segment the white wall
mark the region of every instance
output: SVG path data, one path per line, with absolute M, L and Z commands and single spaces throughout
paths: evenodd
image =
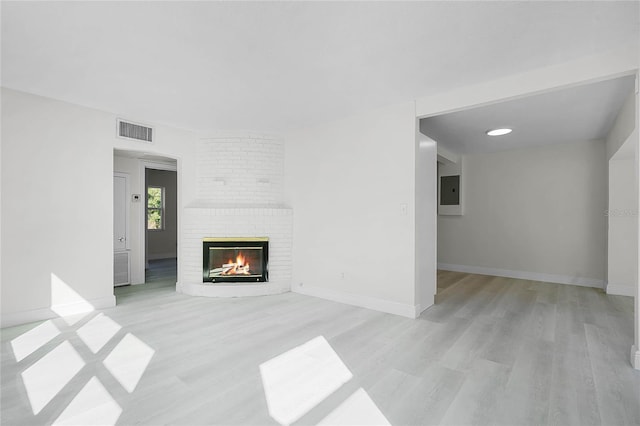
M 607 294 L 634 296 L 637 288 L 636 274 L 638 263 L 638 243 L 636 239 L 629 236 L 637 234 L 637 213 L 635 156 L 637 132 L 634 132 L 636 127 L 636 97 L 634 92 L 630 93 L 618 114 L 606 142 L 607 155 L 609 159 L 608 186 L 609 193 L 608 202 L 608 243 Z
M 637 93 L 631 92 L 617 116 L 616 120 L 607 138 L 606 145 L 609 164 L 608 259 L 607 294 L 635 296 L 635 322 L 634 343 L 631 350 L 631 365 L 640 370 L 640 314 L 639 310 L 640 288 L 638 280 L 640 260 L 638 247 L 640 226 L 638 217 L 640 195 L 638 195 L 639 183 L 638 143 L 639 131 L 638 126 L 640 110 Z M 636 72 L 636 89 L 638 84 L 638 76 Z
M 421 134 L 417 134 L 416 169 L 416 191 L 415 195 L 416 211 L 415 239 L 416 249 L 415 257 L 416 273 L 416 304 L 420 307 L 416 310 L 420 312 L 433 305 L 437 287 L 436 277 L 437 273 L 436 261 L 437 239 L 437 209 L 436 205 L 437 193 L 437 160 L 438 152 L 436 142 Z
M 3 259 L 2 280 L 2 318 L 21 320 L 21 314 L 43 315 L 53 307 L 52 286 L 62 281 L 90 303 L 99 306 L 113 306 L 112 192 L 113 188 L 111 132 L 107 133 L 102 129 L 109 124 L 106 116 L 97 112 L 51 100 L 26 95 L 14 91 L 2 89 L 2 143 L 3 147 L 2 182 Z M 81 301 L 70 298 L 69 303 Z
M 635 152 L 633 143 L 627 144 L 625 143 L 629 138 L 635 127 L 636 123 L 635 98 L 635 93 L 630 93 L 618 114 L 612 128 L 609 133 L 606 143 L 607 154 L 607 158 L 611 159 L 615 155 L 633 158 Z M 624 144 L 622 151 L 620 151 Z
M 407 316 L 415 316 L 415 179 L 416 133 L 415 112 L 413 102 L 389 107 L 311 128 L 303 129 L 287 135 L 285 155 L 286 201 L 294 207 L 294 264 L 292 290 Z
M 637 284 L 636 279 L 636 273 L 638 256 L 637 249 L 637 242 L 632 236 L 637 234 L 637 203 L 635 191 L 636 184 L 635 179 L 636 174 L 634 157 L 617 160 L 609 160 L 609 193 L 607 217 L 608 221 L 608 259 L 607 294 L 634 296 Z
M 194 169 L 195 137 L 189 132 L 157 126 L 157 143 L 145 144 L 115 138 L 116 115 L 2 88 L 2 231 L 2 326 L 52 317 L 58 305 L 69 303 L 75 306 L 84 299 L 97 308 L 112 306 L 115 301 L 113 294 L 113 148 L 146 151 L 179 157 L 186 170 Z M 194 195 L 189 185 L 193 186 L 194 177 L 187 171 L 182 180 L 185 196 Z M 52 285 L 68 286 L 61 300 L 59 291 L 52 294 Z
M 438 263 L 443 269 L 466 270 L 497 275 L 514 276 L 550 281 L 602 287 L 605 275 L 606 246 L 607 171 L 605 145 L 600 141 L 553 145 L 529 149 L 504 151 L 465 157 L 465 216 L 438 216 Z
M 637 281 L 640 279 L 640 222 L 637 220 L 640 219 L 640 213 L 636 221 L 636 228 L 635 239 L 637 243 L 639 257 L 636 260 L 637 267 L 636 272 L 635 314 L 634 329 L 634 341 L 631 350 L 630 358 L 631 364 L 634 368 L 640 370 L 640 282 Z M 635 179 L 636 211 L 640 212 L 640 120 L 640 100 L 636 89 L 635 100 L 636 123 L 634 135 L 630 138 L 635 147 Z M 636 72 L 636 88 L 640 83 L 640 72 Z

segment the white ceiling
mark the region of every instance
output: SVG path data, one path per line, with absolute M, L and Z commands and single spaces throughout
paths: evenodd
M 583 141 L 606 138 L 624 101 L 635 89 L 635 76 L 628 76 L 597 83 L 579 86 L 514 100 L 423 119 L 420 122 L 420 131 L 453 152 L 460 154 L 471 154 L 559 143 Z M 496 137 L 487 136 L 485 132 L 491 129 L 504 127 L 512 128 L 513 132 L 507 135 Z
M 169 124 L 194 130 L 227 130 L 246 129 L 277 132 L 337 118 L 376 107 L 409 100 L 559 62 L 571 60 L 639 40 L 639 2 L 439 2 L 2 2 L 2 85 L 8 87 L 113 112 L 133 120 Z

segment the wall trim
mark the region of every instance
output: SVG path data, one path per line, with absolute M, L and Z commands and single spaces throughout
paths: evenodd
M 435 296 L 432 296 L 432 302 L 427 306 L 423 306 L 422 304 L 418 304 L 414 306 L 414 316 L 411 318 L 418 318 L 421 314 L 423 312 L 435 304 Z
M 609 295 L 616 295 L 634 297 L 635 295 L 635 288 L 632 286 L 622 284 L 606 283 L 606 293 Z
M 463 265 L 438 263 L 438 269 L 443 270 L 451 271 L 503 277 L 530 280 L 546 282 L 604 289 L 604 281 L 602 280 L 564 275 L 550 274 L 523 271 L 519 271 L 484 267 Z
M 3 313 L 0 317 L 0 327 L 3 328 L 60 317 L 50 308 L 43 308 L 39 309 L 9 313 Z M 110 308 L 116 306 L 116 299 L 114 295 L 106 297 L 88 300 L 85 302 L 80 302 L 64 306 L 73 312 L 73 306 L 77 305 L 82 308 L 85 308 L 87 303 L 94 307 L 95 310 Z
M 350 305 L 401 316 L 413 319 L 417 318 L 421 309 L 421 305 L 412 305 L 366 296 L 313 286 L 294 284 L 291 289 L 292 292 Z
M 640 349 L 633 345 L 631 349 L 631 363 L 634 369 L 639 370 L 640 370 Z
M 276 282 L 270 281 L 259 283 L 242 283 L 238 282 L 234 283 L 176 283 L 176 292 L 192 296 L 221 298 L 262 296 L 280 294 L 290 291 L 290 282 Z

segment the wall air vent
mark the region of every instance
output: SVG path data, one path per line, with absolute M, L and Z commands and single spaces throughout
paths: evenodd
M 130 139 L 152 143 L 153 141 L 153 128 L 146 126 L 122 120 L 118 119 L 117 122 L 117 133 L 118 137 L 123 138 Z

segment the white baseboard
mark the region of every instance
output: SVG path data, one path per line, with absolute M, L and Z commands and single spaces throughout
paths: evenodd
M 423 305 L 421 304 L 415 305 L 415 310 L 414 317 L 412 318 L 416 318 L 420 316 L 422 312 L 434 305 L 435 305 L 435 295 L 433 295 L 427 305 Z
M 0 317 L 0 327 L 2 328 L 55 318 L 60 316 L 51 308 L 43 308 L 39 309 L 9 313 L 3 313 Z M 116 306 L 116 300 L 114 295 L 101 298 L 89 300 L 85 302 L 80 302 L 76 304 L 68 304 L 63 307 L 66 312 L 75 313 L 82 311 L 87 311 L 86 307 L 88 303 L 94 309 L 104 309 Z M 59 311 L 58 307 L 55 309 Z
M 358 295 L 309 285 L 300 286 L 300 284 L 293 284 L 291 290 L 293 292 L 306 295 L 364 308 L 401 316 L 414 319 L 418 317 L 421 311 L 427 308 L 427 307 L 421 309 L 420 305 L 412 305 L 366 296 Z
M 226 298 L 233 297 L 243 297 L 272 295 L 284 293 L 290 291 L 290 282 L 271 282 L 253 283 L 183 283 L 185 284 L 176 283 L 176 292 L 193 296 Z
M 604 281 L 595 279 L 563 275 L 549 274 L 501 269 L 484 267 L 462 265 L 438 263 L 437 268 L 443 270 L 495 276 L 546 282 L 598 288 L 604 289 Z
M 631 349 L 631 363 L 634 369 L 640 370 L 640 348 L 638 348 L 634 345 Z
M 635 288 L 632 286 L 619 284 L 607 283 L 606 286 L 606 293 L 610 295 L 617 295 L 635 297 Z

